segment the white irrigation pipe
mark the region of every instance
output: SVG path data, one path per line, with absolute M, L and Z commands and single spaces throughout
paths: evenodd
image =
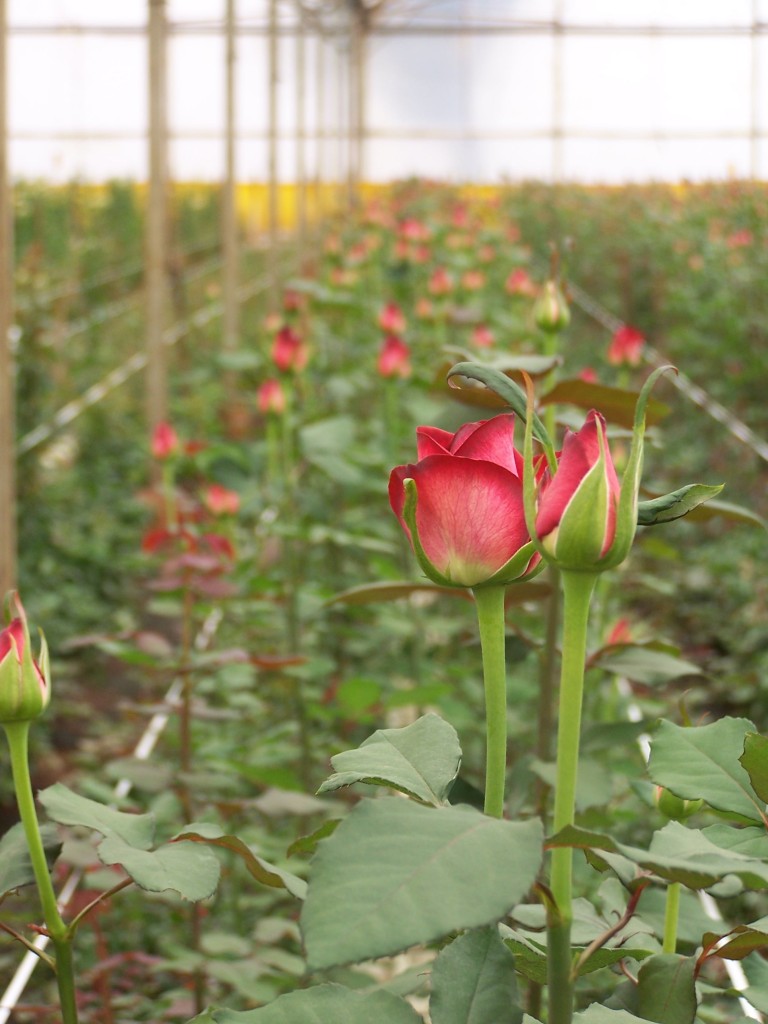
M 737 961 L 724 959 L 724 965 L 733 988 L 738 992 L 742 992 L 750 986 L 741 963 Z M 634 701 L 632 690 L 628 680 L 624 678 L 618 678 L 617 685 L 620 693 L 628 701 L 627 716 L 633 722 L 642 721 L 643 716 L 639 707 Z M 722 923 L 723 919 L 716 902 L 710 894 L 701 890 L 696 893 L 704 913 L 713 921 Z M 749 1003 L 743 995 L 738 996 L 741 1011 L 747 1019 L 764 1022 L 763 1015 Z M 649 762 L 651 750 L 650 740 L 647 734 L 642 734 L 637 741 L 645 761 Z
M 137 760 L 147 760 L 159 740 L 182 693 L 183 679 L 177 678 L 168 689 L 163 702 L 164 708 L 153 715 L 134 750 L 133 757 Z M 30 950 L 24 955 L 10 983 L 0 999 L 0 1024 L 5 1024 L 24 991 L 28 982 L 40 959 L 38 955 Z M 217 607 L 208 615 L 195 639 L 196 650 L 206 650 L 221 621 L 222 613 Z M 76 891 L 84 873 L 83 868 L 76 868 L 66 879 L 58 898 L 59 909 L 65 908 Z M 127 779 L 120 779 L 112 791 L 116 801 L 125 798 L 131 790 L 133 784 Z M 47 935 L 39 934 L 33 942 L 34 949 L 42 952 L 50 941 Z

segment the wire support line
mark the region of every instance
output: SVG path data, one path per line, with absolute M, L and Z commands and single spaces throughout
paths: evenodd
M 182 677 L 176 677 L 166 693 L 162 708 L 153 715 L 134 749 L 133 758 L 142 761 L 148 760 L 176 708 L 183 689 Z M 0 1024 L 6 1024 L 23 993 L 40 959 L 38 955 L 30 950 L 22 958 L 13 977 L 0 999 Z M 218 607 L 209 613 L 195 639 L 194 644 L 196 650 L 203 651 L 207 649 L 224 615 Z M 64 883 L 57 900 L 60 911 L 67 907 L 85 874 L 84 868 L 76 868 L 71 871 Z M 123 799 L 130 793 L 133 783 L 124 778 L 117 782 L 113 790 L 115 803 Z M 34 949 L 41 953 L 48 944 L 50 936 L 40 933 L 33 942 Z
M 106 304 L 97 310 L 71 322 L 67 328 L 60 332 L 55 327 L 50 329 L 46 333 L 55 343 L 59 344 L 87 331 L 94 327 L 115 319 L 134 309 L 144 299 L 144 292 L 140 289 L 133 294 Z M 184 283 L 192 282 L 218 269 L 222 262 L 221 257 L 217 255 L 208 260 L 189 269 L 184 276 Z
M 669 378 L 677 390 L 704 411 L 713 419 L 725 427 L 732 436 L 747 446 L 764 461 L 768 462 L 768 442 L 761 438 L 746 424 L 705 391 L 683 372 L 679 371 Z M 611 313 L 596 300 L 577 285 L 569 281 L 567 288 L 572 301 L 593 319 L 613 334 L 620 329 L 627 326 L 625 322 Z M 666 365 L 669 361 L 657 349 L 647 343 L 643 352 L 645 360 L 655 366 Z
M 48 422 L 34 428 L 20 438 L 17 447 L 17 455 L 26 454 L 50 439 L 54 434 L 77 418 L 87 409 L 97 404 L 113 391 L 146 367 L 147 357 L 146 352 L 136 352 L 122 364 L 108 373 L 74 400 L 61 407 Z M 194 328 L 203 327 L 223 314 L 223 305 L 220 300 L 200 309 L 186 320 L 178 322 L 164 331 L 163 342 L 169 346 L 174 345 Z M 262 275 L 249 284 L 241 286 L 238 292 L 238 301 L 244 302 L 267 290 L 271 281 L 270 275 Z
M 144 259 L 125 264 L 91 276 L 81 281 L 69 280 L 42 292 L 29 296 L 23 296 L 15 301 L 15 311 L 28 312 L 53 303 L 62 299 L 73 297 L 108 284 L 112 284 L 143 273 L 145 265 Z M 180 251 L 174 255 L 183 260 L 217 249 L 220 241 L 216 238 L 203 245 Z

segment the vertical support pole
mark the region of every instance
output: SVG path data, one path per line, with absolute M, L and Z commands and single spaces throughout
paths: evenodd
M 316 214 L 318 225 L 322 222 L 325 210 L 324 194 L 325 184 L 325 145 L 327 132 L 326 119 L 325 66 L 325 36 L 320 26 L 316 40 L 316 131 L 315 176 L 316 196 L 315 200 Z
M 349 85 L 348 108 L 348 206 L 353 209 L 360 199 L 360 184 L 362 176 L 362 154 L 364 123 L 364 62 L 365 40 L 365 10 L 354 0 L 350 0 L 349 15 L 349 66 L 348 79 Z
M 345 32 L 340 19 L 336 28 L 337 64 L 337 119 L 336 128 L 337 156 L 336 191 L 337 195 L 336 209 L 339 213 L 343 208 L 343 198 L 345 190 L 346 164 L 346 131 L 345 70 L 348 70 L 345 55 Z
M 562 181 L 564 161 L 563 156 L 564 137 L 563 116 L 563 45 L 564 41 L 563 20 L 563 0 L 556 0 L 555 7 L 553 31 L 553 70 L 552 89 L 553 94 L 552 107 L 552 160 L 551 171 L 553 184 L 558 184 Z
M 235 0 L 226 0 L 225 23 L 225 108 L 225 176 L 223 193 L 222 228 L 223 274 L 223 343 L 225 349 L 230 350 L 237 348 L 239 327 L 238 290 L 238 246 L 236 194 L 235 123 L 236 119 L 235 82 L 236 51 L 235 28 Z
M 146 380 L 147 417 L 150 434 L 168 415 L 167 353 L 163 338 L 167 313 L 167 210 L 166 53 L 166 11 L 165 0 L 149 0 L 149 140 L 147 221 L 145 239 L 147 359 Z
M 297 232 L 300 245 L 303 246 L 306 240 L 307 221 L 306 142 L 306 51 L 303 14 L 301 4 L 296 4 L 297 14 L 296 47 L 295 57 L 296 65 L 296 77 L 295 81 L 296 95 L 296 206 Z
M 15 383 L 14 362 L 10 338 L 13 304 L 13 226 L 9 176 L 7 98 L 8 94 L 7 27 L 7 0 L 0 0 L 0 597 L 15 587 L 17 571 L 15 402 Z
M 277 289 L 276 260 L 279 215 L 278 204 L 278 115 L 277 102 L 278 72 L 277 0 L 269 0 L 268 18 L 268 224 L 270 259 L 272 270 L 271 292 L 274 303 Z
M 751 49 L 751 69 L 750 128 L 750 175 L 753 182 L 759 178 L 760 170 L 760 92 L 759 33 L 759 0 L 752 0 Z

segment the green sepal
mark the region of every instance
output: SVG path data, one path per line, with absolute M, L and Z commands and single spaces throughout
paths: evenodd
M 536 503 L 537 485 L 533 461 L 533 410 L 534 396 L 532 383 L 528 377 L 527 383 L 525 427 L 523 459 L 524 463 L 523 474 L 523 503 L 526 526 L 534 547 L 547 562 L 552 562 L 551 553 L 547 551 L 538 536 L 536 529 Z M 553 453 L 553 462 L 550 462 L 550 470 L 554 471 L 556 464 Z
M 421 568 L 427 577 L 434 582 L 443 586 L 452 587 L 459 586 L 463 589 L 467 589 L 465 585 L 453 582 L 445 576 L 435 567 L 426 554 L 420 541 L 416 520 L 416 510 L 418 498 L 416 482 L 413 478 L 406 478 L 403 482 L 405 497 L 403 512 L 403 518 L 409 528 L 414 552 Z
M 545 566 L 541 563 L 528 572 L 524 572 L 531 559 L 536 552 L 536 546 L 532 541 L 521 548 L 492 576 L 486 581 L 472 586 L 473 590 L 479 587 L 502 585 L 510 585 L 521 580 L 525 574 L 524 578 L 526 582 L 532 579 L 542 571 Z
M 646 380 L 639 394 L 635 412 L 632 442 L 629 459 L 622 478 L 614 541 L 605 557 L 596 564 L 595 569 L 601 571 L 612 568 L 623 562 L 629 552 L 636 532 L 638 512 L 638 494 L 643 462 L 644 437 L 646 424 L 646 410 L 655 382 L 668 371 L 678 372 L 672 365 L 664 365 L 653 371 Z
M 554 454 L 554 445 L 542 421 L 532 409 L 528 409 L 526 393 L 517 383 L 495 368 L 473 362 L 464 362 L 454 365 L 446 376 L 451 387 L 451 378 L 458 375 L 479 381 L 498 395 L 525 422 L 530 414 L 532 421 L 533 434 L 541 443 L 547 452 L 548 461 Z

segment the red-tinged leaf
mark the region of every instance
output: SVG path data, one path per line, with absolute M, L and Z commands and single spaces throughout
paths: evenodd
M 172 842 L 190 842 L 226 848 L 241 858 L 250 874 L 259 882 L 273 888 L 283 888 L 303 900 L 306 890 L 306 882 L 289 872 L 284 871 L 256 856 L 244 842 L 236 836 L 224 833 L 215 825 L 208 823 L 194 823 L 173 838 Z
M 250 663 L 261 669 L 268 671 L 278 671 L 284 668 L 297 666 L 305 664 L 307 660 L 306 656 L 296 655 L 275 655 L 263 654 L 263 655 L 250 655 Z
M 607 421 L 629 429 L 633 427 L 636 404 L 638 396 L 636 392 L 589 382 L 578 379 L 569 379 L 558 382 L 540 401 L 540 405 L 559 404 L 570 404 L 586 410 L 599 409 Z M 652 425 L 663 419 L 670 411 L 668 406 L 654 398 L 650 398 L 646 409 L 646 423 Z
M 232 597 L 236 596 L 239 592 L 238 587 L 230 581 L 219 577 L 198 577 L 190 582 L 189 586 L 192 591 L 199 596 L 206 598 L 216 599 Z
M 748 926 L 741 925 L 726 934 L 732 938 L 714 950 L 709 949 L 707 955 L 730 960 L 742 960 L 752 952 L 768 948 L 768 933 L 756 930 Z M 706 950 L 724 937 L 715 933 L 707 932 L 702 939 L 702 944 Z

